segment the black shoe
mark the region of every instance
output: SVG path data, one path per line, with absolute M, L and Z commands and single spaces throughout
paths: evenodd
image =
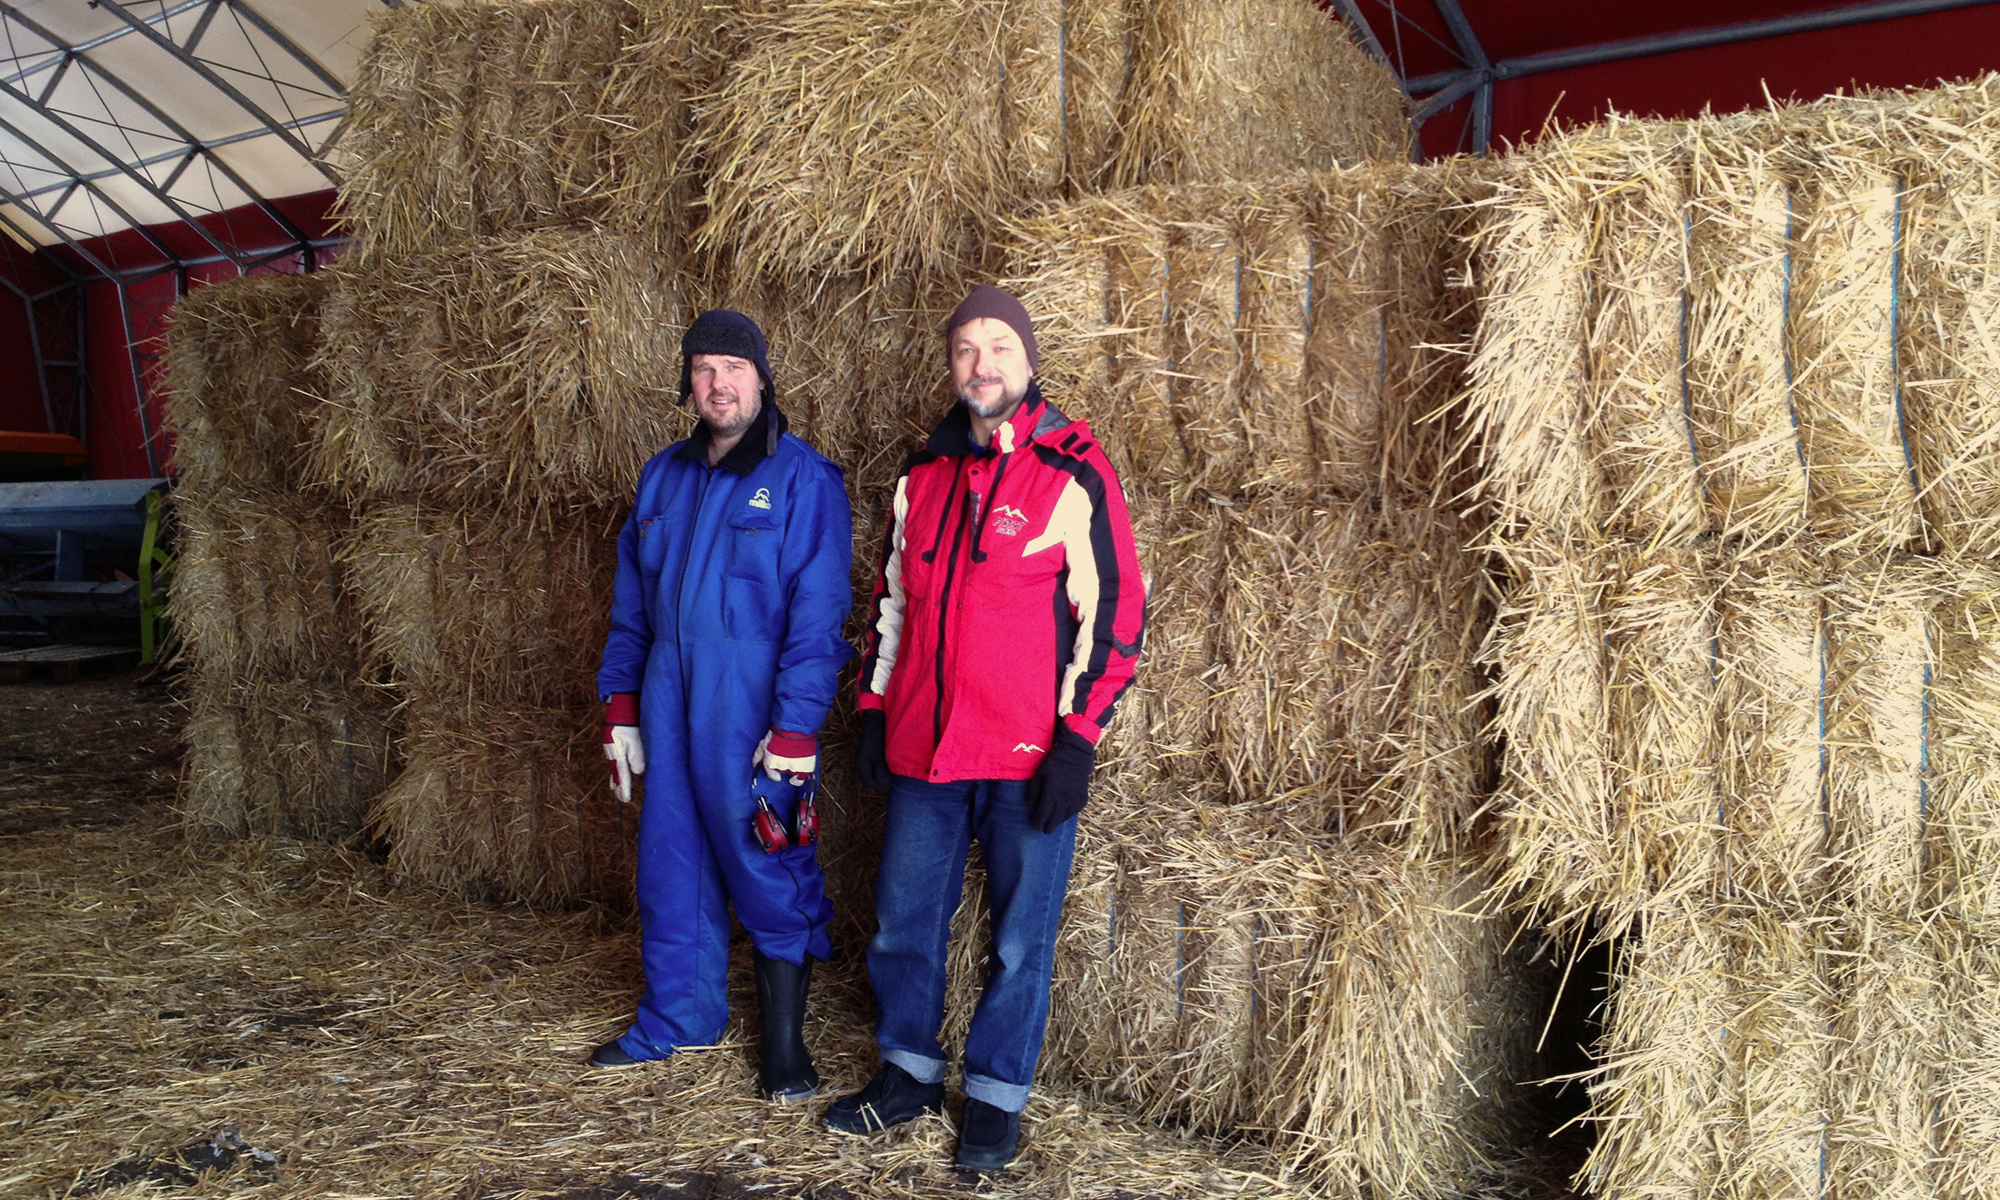
M 638 1066 L 641 1061 L 630 1056 L 621 1047 L 618 1039 L 614 1039 L 595 1048 L 589 1058 L 589 1065 L 596 1068 L 614 1069 Z
M 899 1066 L 888 1062 L 861 1091 L 837 1099 L 829 1108 L 823 1121 L 827 1128 L 842 1132 L 861 1134 L 877 1132 L 930 1113 L 943 1112 L 944 1088 L 943 1083 L 922 1084 Z
M 803 1022 L 813 960 L 808 956 L 798 965 L 754 953 L 753 958 L 761 1024 L 760 1057 L 760 1095 L 784 1104 L 803 1100 L 817 1093 L 821 1083 L 803 1039 Z
M 968 1097 L 964 1106 L 963 1123 L 956 1158 L 956 1166 L 963 1170 L 994 1171 L 1006 1167 L 1014 1158 L 1019 1144 L 1021 1113 L 1004 1110 L 985 1102 Z

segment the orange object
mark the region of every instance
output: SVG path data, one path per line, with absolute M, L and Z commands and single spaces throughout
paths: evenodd
M 89 462 L 89 453 L 86 447 L 74 437 L 62 434 L 0 431 L 0 453 L 29 454 L 61 456 L 65 467 L 86 467 Z

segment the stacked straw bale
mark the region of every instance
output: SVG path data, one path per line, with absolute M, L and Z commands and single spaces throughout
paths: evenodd
M 654 252 L 675 256 L 689 233 L 688 207 L 699 195 L 696 178 L 683 160 L 693 132 L 693 100 L 715 89 L 728 62 L 739 54 L 750 24 L 785 6 L 778 0 L 477 0 L 463 4 L 407 6 L 381 15 L 350 90 L 349 125 L 335 158 L 342 171 L 340 212 L 353 237 L 348 258 L 401 263 L 444 242 L 506 236 L 540 226 L 594 222 L 646 240 Z
M 728 252 L 738 270 L 814 286 L 827 271 L 953 279 L 989 263 L 1000 218 L 1025 204 L 1150 183 L 1196 183 L 1401 156 L 1406 137 L 1400 96 L 1385 68 L 1365 55 L 1323 10 L 1302 0 L 1263 0 L 1222 6 L 1191 0 L 832 0 L 792 6 L 759 26 L 714 97 L 700 102 L 694 146 L 709 166 L 701 244 Z
M 443 885 L 546 902 L 623 894 L 629 886 L 629 816 L 606 791 L 601 755 L 585 736 L 596 718 L 595 669 L 606 631 L 619 511 L 640 465 L 675 433 L 673 351 L 681 323 L 678 294 L 643 248 L 590 227 L 550 227 L 512 237 L 441 243 L 399 264 L 356 259 L 337 270 L 321 359 L 329 396 L 312 457 L 317 479 L 352 495 L 359 515 L 343 559 L 361 597 L 370 656 L 406 704 L 407 769 L 387 790 L 374 820 L 400 870 Z
M 1015 225 L 1007 279 L 1037 316 L 1044 390 L 1068 413 L 1089 418 L 1122 475 L 1149 588 L 1146 661 L 1108 738 L 1063 926 L 1046 1062 L 1095 1092 L 1201 1128 L 1264 1130 L 1289 1152 L 1298 1171 L 1334 1193 L 1456 1194 L 1475 1188 L 1513 1155 L 1524 1128 L 1516 1083 L 1533 1075 L 1532 975 L 1506 946 L 1513 926 L 1482 915 L 1473 899 L 1492 883 L 1473 848 L 1484 770 L 1476 654 L 1488 595 L 1462 523 L 1437 501 L 1456 490 L 1449 424 L 1424 420 L 1450 400 L 1453 350 L 1467 337 L 1454 209 L 1477 184 L 1467 171 L 1375 164 L 1278 182 L 1134 190 L 1052 206 Z M 969 1021 L 983 951 L 975 929 L 983 898 L 971 888 L 957 924 L 974 948 L 955 968 L 947 1030 Z
M 1547 985 L 1508 943 L 1512 927 L 1482 914 L 1477 900 L 1491 882 L 1475 854 L 1447 854 L 1414 861 L 1394 847 L 1345 845 L 1280 803 L 1254 810 L 1192 806 L 1181 794 L 1111 788 L 1096 795 L 1082 834 L 1060 939 L 1044 1069 L 1099 1097 L 1126 1102 L 1149 1117 L 1216 1130 L 1260 1131 L 1323 1194 L 1461 1195 L 1501 1173 L 1528 1131 L 1520 1083 L 1534 1074 L 1534 1023 L 1524 1018 Z M 977 994 L 974 979 L 986 957 L 983 890 L 975 875 L 954 921 L 954 969 L 944 1037 L 963 1037 Z
M 549 1 L 403 13 L 372 55 L 345 200 L 362 240 L 329 311 L 329 407 L 313 469 L 363 502 L 347 563 L 365 592 L 370 648 L 408 702 L 408 769 L 384 798 L 380 823 L 405 871 L 451 885 L 548 900 L 606 892 L 629 866 L 629 828 L 605 797 L 587 676 L 602 629 L 612 526 L 641 460 L 674 437 L 675 342 L 688 315 L 714 305 L 748 312 L 769 334 L 781 403 L 799 432 L 846 469 L 856 499 L 858 596 L 872 580 L 888 482 L 950 401 L 937 330 L 968 284 L 1001 266 L 1040 324 L 1044 388 L 1065 412 L 1092 419 L 1125 480 L 1153 593 L 1147 662 L 1106 753 L 1065 927 L 1048 1061 L 1100 1094 L 1209 1129 L 1263 1130 L 1328 1187 L 1461 1194 L 1492 1173 L 1519 1133 L 1509 1088 L 1530 1073 L 1519 1010 L 1531 979 L 1472 901 L 1488 885 L 1473 840 L 1483 772 L 1475 649 L 1486 584 L 1459 522 L 1436 502 L 1456 487 L 1445 408 L 1470 309 L 1450 210 L 1470 184 L 1459 173 L 1387 164 L 1293 176 L 1273 186 L 1197 182 L 1350 162 L 1402 147 L 1400 99 L 1325 13 L 1307 2 L 863 3 L 614 6 L 575 25 Z M 824 731 L 823 853 L 847 948 L 865 935 L 880 813 L 849 775 L 849 715 Z M 530 134 L 540 155 L 503 178 L 433 166 Z M 955 962 L 950 1021 L 961 1029 L 986 951 L 966 937 Z M 699 193 L 708 215 L 690 244 L 679 198 Z M 698 10 L 716 26 L 679 39 L 656 33 Z M 491 89 L 504 63 L 525 76 L 513 97 Z M 626 121 L 651 140 L 627 159 Z M 617 42 L 615 65 L 584 60 Z M 961 922 L 980 904 L 975 871 Z
M 1431 501 L 1452 486 L 1446 430 L 1420 420 L 1447 402 L 1452 378 L 1443 349 L 1464 336 L 1447 274 L 1452 250 L 1449 207 L 1469 182 L 1450 172 L 1383 165 L 1320 173 L 1281 186 L 1221 185 L 1121 193 L 1053 208 L 1018 226 L 1012 282 L 1039 321 L 1043 387 L 1067 413 L 1089 419 L 1122 475 L 1151 589 L 1147 660 L 1113 737 L 1127 781 L 1245 804 L 1280 795 L 1314 811 L 1321 828 L 1435 851 L 1463 843 L 1478 796 L 1475 650 L 1484 583 L 1457 521 Z
M 168 345 L 169 411 L 177 443 L 179 544 L 169 612 L 185 638 L 192 706 L 183 810 L 191 830 L 282 834 L 338 840 L 358 832 L 393 763 L 391 704 L 364 669 L 359 612 L 336 552 L 352 528 L 352 512 L 334 493 L 300 490 L 317 416 L 318 379 L 311 368 L 327 286 L 319 277 L 278 275 L 237 279 L 200 289 L 178 303 Z
M 1992 663 L 1993 433 L 1984 390 L 1996 273 L 1988 245 L 1996 136 L 1993 78 L 1927 92 L 1843 98 L 1782 111 L 1689 122 L 1611 122 L 1547 141 L 1500 168 L 1473 239 L 1483 307 L 1464 397 L 1467 457 L 1505 594 L 1487 653 L 1506 758 L 1497 800 L 1501 891 L 1559 929 L 1625 939 L 1590 1116 L 1604 1125 L 1587 1174 L 1596 1191 L 1923 1193 L 1976 1176 L 1942 1111 L 1960 1103 L 1953 1132 L 1996 1120 L 1991 1093 L 1972 1101 L 1936 1048 L 1991 934 L 1989 792 L 2000 709 Z

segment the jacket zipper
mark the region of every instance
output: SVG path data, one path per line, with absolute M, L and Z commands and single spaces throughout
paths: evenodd
M 957 563 L 958 548 L 962 544 L 965 526 L 962 507 L 971 498 L 968 488 L 965 501 L 960 501 L 961 517 L 953 529 L 953 542 L 948 556 L 946 576 L 940 593 L 938 643 L 935 658 L 935 701 L 933 705 L 933 769 L 936 752 L 942 740 L 944 699 L 946 695 L 945 649 L 948 635 L 948 622 Z M 939 538 L 941 543 L 944 520 L 951 513 L 966 459 L 959 457 L 954 459 L 954 472 L 940 521 Z

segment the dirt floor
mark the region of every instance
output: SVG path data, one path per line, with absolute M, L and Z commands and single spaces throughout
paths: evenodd
M 589 1047 L 622 1028 L 637 996 L 636 930 L 625 915 L 598 910 L 552 913 L 453 902 L 398 882 L 383 862 L 359 850 L 277 839 L 188 843 L 173 811 L 182 710 L 170 687 L 126 676 L 61 685 L 0 684 L 0 1180 L 0 1196 L 438 1197 L 453 1200 L 890 1196 L 1105 1197 L 1304 1194 L 1256 1147 L 1229 1147 L 1148 1125 L 1066 1095 L 1037 1095 L 1027 1115 L 1028 1141 L 1015 1168 L 983 1178 L 951 1169 L 952 1126 L 932 1118 L 872 1140 L 830 1135 L 816 1124 L 828 1094 L 858 1086 L 873 1068 L 866 985 L 856 962 L 822 966 L 809 1031 L 829 1091 L 811 1104 L 785 1109 L 752 1098 L 751 1030 L 733 1026 L 727 1045 L 620 1073 L 584 1069 Z M 734 981 L 738 1011 L 752 1008 L 745 947 Z

